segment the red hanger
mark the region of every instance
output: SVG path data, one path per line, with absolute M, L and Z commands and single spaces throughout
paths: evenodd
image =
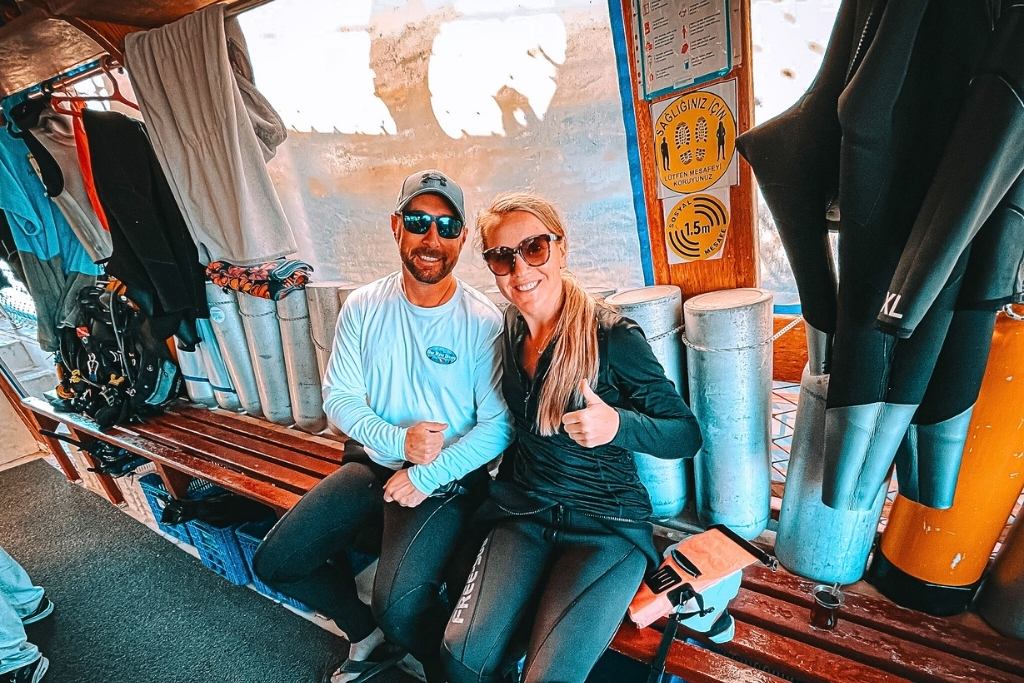
M 118 82 L 110 71 L 109 59 L 104 59 L 101 63 L 101 73 L 105 74 L 112 85 L 113 94 L 107 95 L 85 96 L 55 95 L 51 96 L 51 106 L 54 111 L 71 116 L 81 116 L 81 108 L 75 107 L 64 108 L 59 105 L 63 103 L 83 103 L 87 101 L 116 101 L 139 111 L 139 106 L 125 97 L 120 91 Z

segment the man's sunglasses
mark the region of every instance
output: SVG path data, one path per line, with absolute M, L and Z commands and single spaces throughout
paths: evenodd
M 495 276 L 503 276 L 511 274 L 515 267 L 517 253 L 529 266 L 540 267 L 547 263 L 551 253 L 551 242 L 561 241 L 562 237 L 554 234 L 546 233 L 525 238 L 516 248 L 502 246 L 489 249 L 483 252 L 483 257 L 488 267 Z
M 420 211 L 401 213 L 404 229 L 413 234 L 424 235 L 429 231 L 432 224 L 436 224 L 438 235 L 446 239 L 454 239 L 460 236 L 464 224 L 462 220 L 456 217 L 447 215 L 441 216 L 436 216 Z

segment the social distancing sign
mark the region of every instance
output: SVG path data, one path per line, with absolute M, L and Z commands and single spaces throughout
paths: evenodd
M 669 263 L 684 263 L 722 258 L 730 222 L 730 209 L 728 187 L 722 192 L 693 194 L 682 197 L 673 206 L 666 202 L 665 229 L 665 236 Z
M 736 123 L 733 111 L 722 97 L 709 91 L 699 91 L 685 94 L 671 102 L 658 116 L 654 125 L 657 167 L 660 181 L 668 189 L 681 194 L 700 192 L 717 183 L 727 173 L 735 152 Z

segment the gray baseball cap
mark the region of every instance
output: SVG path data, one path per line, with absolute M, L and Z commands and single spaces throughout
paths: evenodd
M 395 211 L 400 213 L 412 199 L 418 196 L 430 193 L 439 195 L 446 199 L 453 207 L 458 218 L 465 223 L 464 197 L 461 187 L 449 177 L 439 170 L 433 169 L 415 172 L 404 180 Z

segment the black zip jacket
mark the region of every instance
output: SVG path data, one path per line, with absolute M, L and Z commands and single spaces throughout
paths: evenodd
M 563 431 L 548 437 L 540 436 L 535 429 L 540 390 L 549 370 L 555 341 L 551 341 L 540 357 L 534 379 L 530 380 L 521 363 L 521 348 L 528 331 L 525 320 L 513 305 L 505 313 L 503 394 L 514 420 L 516 438 L 505 454 L 499 478 L 508 481 L 512 487 L 496 487 L 498 503 L 508 513 L 526 513 L 523 498 L 563 505 L 583 513 L 623 522 L 648 520 L 652 510 L 648 493 L 638 477 L 633 454 L 634 450 L 667 459 L 693 457 L 701 444 L 701 435 L 695 418 L 664 373 L 638 325 L 608 309 L 598 308 L 599 373 L 594 391 L 619 413 L 619 431 L 610 443 L 592 449 L 578 445 Z M 512 492 L 508 488 L 516 489 L 518 501 L 505 500 Z

